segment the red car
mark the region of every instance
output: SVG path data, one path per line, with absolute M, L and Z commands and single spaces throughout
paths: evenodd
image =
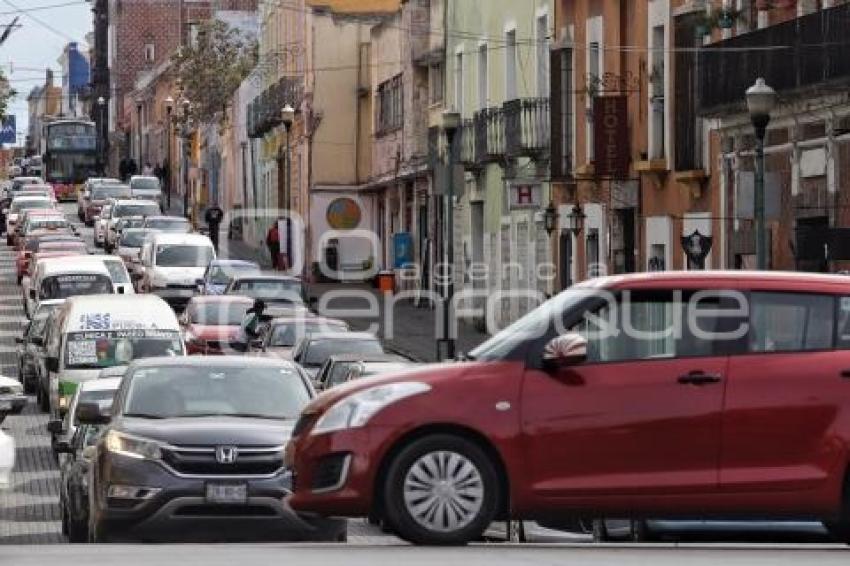
M 30 235 L 20 243 L 16 253 L 16 271 L 18 284 L 20 284 L 22 278 L 27 272 L 32 254 L 38 252 L 41 246 L 51 242 L 70 242 L 73 244 L 82 243 L 77 236 L 71 233 L 56 233 L 44 231 L 40 231 L 39 233 Z
M 184 312 L 179 319 L 182 329 L 188 355 L 222 355 L 229 347 L 231 340 L 235 338 L 248 310 L 253 304 L 253 300 L 245 297 L 235 296 L 209 296 L 205 295 L 193 297 L 189 302 Z
M 594 279 L 566 290 L 476 348 L 467 362 L 431 366 L 401 374 L 356 381 L 322 394 L 303 411 L 285 456 L 294 476 L 290 505 L 298 512 L 323 516 L 371 516 L 408 541 L 426 544 L 460 544 L 476 539 L 493 520 L 524 519 L 552 524 L 577 518 L 620 517 L 644 518 L 691 517 L 819 519 L 839 538 L 850 543 L 850 282 L 845 276 L 759 272 L 669 272 Z

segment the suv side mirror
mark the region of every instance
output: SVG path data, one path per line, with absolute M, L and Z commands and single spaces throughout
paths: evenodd
M 81 403 L 77 406 L 76 417 L 80 424 L 96 425 L 107 424 L 110 420 L 110 414 L 109 410 L 103 407 L 98 403 Z
M 553 369 L 578 365 L 582 363 L 586 360 L 587 352 L 587 341 L 584 337 L 577 333 L 569 333 L 555 337 L 545 345 L 543 353 L 543 364 L 546 369 Z

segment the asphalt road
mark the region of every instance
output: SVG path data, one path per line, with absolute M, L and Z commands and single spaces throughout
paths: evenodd
M 416 548 L 401 546 L 323 545 L 166 545 L 132 546 L 117 545 L 101 546 L 78 545 L 61 547 L 0 547 L 0 562 L 17 566 L 57 564 L 68 566 L 99 564 L 120 564 L 124 566 L 158 566 L 202 564 L 206 566 L 230 566 L 235 563 L 253 566 L 291 564 L 301 566 L 324 566 L 329 564 L 351 566 L 373 566 L 377 564 L 402 564 L 409 566 L 455 565 L 474 566 L 522 565 L 535 566 L 589 565 L 594 566 L 672 566 L 763 565 L 778 566 L 816 563 L 820 566 L 845 565 L 850 557 L 850 550 L 833 546 L 733 547 L 725 546 L 622 545 L 614 546 L 564 545 L 478 545 L 462 548 Z

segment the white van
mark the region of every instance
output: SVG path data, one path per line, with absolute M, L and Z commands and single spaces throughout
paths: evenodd
M 65 410 L 79 383 L 97 378 L 102 369 L 119 365 L 125 365 L 135 359 L 160 356 L 183 356 L 185 352 L 177 318 L 172 309 L 160 298 L 150 295 L 101 295 L 71 297 L 55 312 L 45 336 L 46 364 L 49 378 L 50 414 L 58 419 Z
M 197 290 L 197 281 L 202 278 L 209 263 L 217 257 L 212 243 L 208 237 L 197 234 L 155 233 L 142 245 L 141 262 L 144 268 L 144 274 L 140 286 L 142 291 L 158 295 L 174 306 L 185 306 Z
M 89 261 L 87 256 L 67 256 L 69 257 L 47 258 L 38 261 L 26 295 L 25 311 L 28 316 L 35 311 L 42 300 L 51 299 L 64 299 L 75 296 L 84 295 L 99 295 L 115 293 L 116 291 L 109 272 L 102 261 Z
M 122 259 L 117 256 L 98 254 L 93 255 L 77 256 L 66 256 L 55 258 L 46 258 L 61 263 L 61 262 L 72 263 L 76 265 L 101 264 L 106 268 L 112 280 L 114 293 L 117 294 L 135 294 L 130 276 Z

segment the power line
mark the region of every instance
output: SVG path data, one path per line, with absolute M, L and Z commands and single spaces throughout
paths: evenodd
M 79 6 L 88 4 L 85 0 L 75 0 L 56 4 L 40 6 L 12 11 L 0 12 L 0 16 L 3 16 L 19 14 L 28 14 L 34 12 L 42 11 L 71 6 Z
M 77 41 L 76 39 L 45 22 L 31 13 L 31 10 L 23 10 L 9 0 L 2 0 L 5 4 L 14 9 L 16 14 L 21 14 L 25 16 L 53 33 L 70 41 Z

